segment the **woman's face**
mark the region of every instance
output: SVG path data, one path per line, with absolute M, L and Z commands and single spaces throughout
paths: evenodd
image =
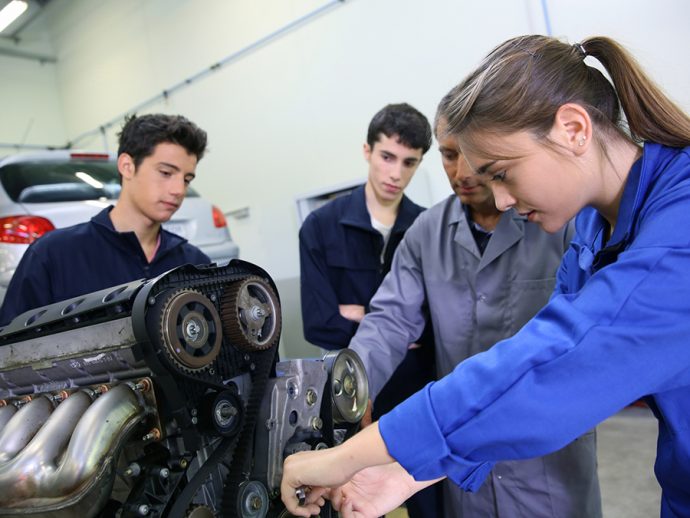
M 512 208 L 532 222 L 538 223 L 546 232 L 557 232 L 590 201 L 591 185 L 578 158 L 567 151 L 548 146 L 536 140 L 529 132 L 522 131 L 510 134 L 485 133 L 472 135 L 472 147 L 460 136 L 460 146 L 470 167 L 478 174 L 485 176 L 493 193 L 497 208 L 502 211 Z

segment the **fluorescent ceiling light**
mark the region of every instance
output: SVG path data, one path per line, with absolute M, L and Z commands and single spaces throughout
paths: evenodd
M 11 0 L 0 12 L 0 33 L 21 15 L 28 7 L 28 2 L 21 0 Z

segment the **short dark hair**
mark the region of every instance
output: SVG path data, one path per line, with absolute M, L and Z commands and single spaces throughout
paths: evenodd
M 389 104 L 379 111 L 372 119 L 369 125 L 367 136 L 367 143 L 372 149 L 382 134 L 390 138 L 397 134 L 400 143 L 412 149 L 422 149 L 422 155 L 431 147 L 432 135 L 431 128 L 427 119 L 422 113 L 407 103 Z
M 119 140 L 118 154 L 127 153 L 133 158 L 135 167 L 139 166 L 146 157 L 152 155 L 156 146 L 161 143 L 171 143 L 180 145 L 191 155 L 196 156 L 197 161 L 201 160 L 206 149 L 207 141 L 207 133 L 182 115 L 150 114 L 139 116 L 135 114 L 125 118 L 125 122 L 118 136 Z

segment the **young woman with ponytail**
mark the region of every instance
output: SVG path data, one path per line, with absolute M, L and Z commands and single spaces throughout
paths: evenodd
M 511 338 L 463 362 L 450 375 L 430 385 L 342 445 L 329 450 L 300 453 L 286 459 L 282 498 L 293 515 L 315 515 L 326 497 L 346 516 L 381 516 L 417 489 L 445 476 L 469 492 L 479 487 L 495 461 L 531 457 L 553 452 L 630 403 L 643 397 L 660 421 L 655 471 L 662 489 L 661 517 L 690 517 L 690 147 L 690 119 L 644 73 L 625 49 L 609 38 L 595 36 L 573 46 L 545 36 L 525 36 L 508 40 L 490 53 L 480 66 L 455 88 L 445 116 L 470 167 L 489 179 L 499 209 L 513 208 L 548 231 L 554 231 L 576 216 L 576 235 L 560 266 L 556 290 L 547 306 Z M 304 485 L 311 489 L 303 506 L 298 505 L 294 490 Z M 609 77 L 590 64 L 597 59 Z

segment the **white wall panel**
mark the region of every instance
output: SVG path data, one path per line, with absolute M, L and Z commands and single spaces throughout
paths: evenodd
M 53 145 L 60 145 L 65 143 L 67 139 L 58 91 L 54 64 L 42 64 L 38 62 L 6 56 L 0 56 L 0 144 Z M 11 154 L 17 150 L 2 147 L 0 151 L 0 156 Z

